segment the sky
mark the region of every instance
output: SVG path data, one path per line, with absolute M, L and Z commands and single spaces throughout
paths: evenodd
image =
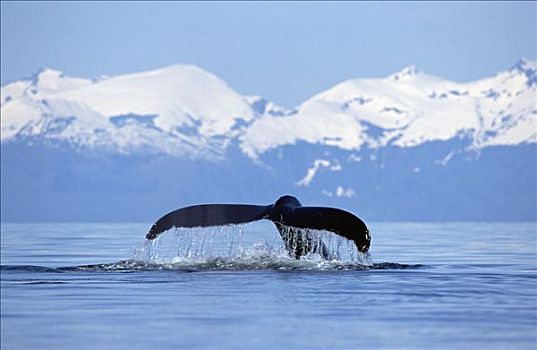
M 177 63 L 194 64 L 220 77 L 234 89 L 243 95 L 261 95 L 287 108 L 292 108 L 311 96 L 344 80 L 353 78 L 384 77 L 410 64 L 427 73 L 460 82 L 470 81 L 493 75 L 512 66 L 521 58 L 537 59 L 537 2 L 220 2 L 11 2 L 1 1 L 1 85 L 30 76 L 43 67 L 57 69 L 70 76 L 97 78 L 104 75 L 111 76 L 154 69 Z

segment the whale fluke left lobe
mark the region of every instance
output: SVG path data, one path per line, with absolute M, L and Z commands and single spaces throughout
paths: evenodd
M 245 223 L 260 220 L 266 217 L 272 205 L 265 206 L 253 205 L 231 204 L 206 204 L 187 207 L 176 210 L 169 213 L 160 218 L 151 228 L 145 237 L 150 240 L 154 239 L 160 234 L 174 227 L 182 227 L 186 228 L 195 227 L 204 227 Z

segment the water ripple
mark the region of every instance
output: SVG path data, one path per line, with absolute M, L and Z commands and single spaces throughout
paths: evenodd
M 30 273 L 53 273 L 76 272 L 126 272 L 172 270 L 185 272 L 206 271 L 215 271 L 260 270 L 291 271 L 350 271 L 379 270 L 395 270 L 416 269 L 424 266 L 417 264 L 404 264 L 389 262 L 366 264 L 352 262 L 330 261 L 314 261 L 287 259 L 248 260 L 244 259 L 211 258 L 203 260 L 193 261 L 186 260 L 165 262 L 161 263 L 139 261 L 133 260 L 124 260 L 112 263 L 105 263 L 65 267 L 52 268 L 48 267 L 27 265 L 1 265 L 0 269 L 2 273 L 19 273 L 23 272 Z

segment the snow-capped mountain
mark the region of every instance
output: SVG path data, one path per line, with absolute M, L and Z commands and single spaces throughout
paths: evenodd
M 267 116 L 255 121 L 242 137 L 242 149 L 249 155 L 253 157 L 270 149 L 302 141 L 315 144 L 336 146 L 343 149 L 356 150 L 366 146 L 372 148 L 394 145 L 400 147 L 411 147 L 433 141 L 445 141 L 461 135 L 469 135 L 472 139 L 472 145 L 475 149 L 496 145 L 513 145 L 537 141 L 536 63 L 522 60 L 511 69 L 490 78 L 468 83 L 456 83 L 422 73 L 414 67 L 408 67 L 397 73 L 383 79 L 356 79 L 343 82 L 310 98 L 285 118 Z
M 65 141 L 84 149 L 104 149 L 121 153 L 134 153 L 140 150 L 186 156 L 222 156 L 230 139 L 236 136 L 238 131 L 254 119 L 254 113 L 247 99 L 239 95 L 218 78 L 194 66 L 175 65 L 166 68 L 148 72 L 101 79 L 96 81 L 65 77 L 61 72 L 47 69 L 40 71 L 31 81 L 18 81 L 2 88 L 2 142 L 18 139 L 29 139 L 36 138 Z
M 219 78 L 194 66 L 176 65 L 153 71 L 94 80 L 66 77 L 60 72 L 48 69 L 40 71 L 30 80 L 18 81 L 1 88 L 1 141 L 35 138 L 66 141 L 83 149 L 104 149 L 121 153 L 134 153 L 141 150 L 182 156 L 222 158 L 232 140 L 237 139 L 243 152 L 253 159 L 269 150 L 303 141 L 312 144 L 334 146 L 347 150 L 358 150 L 363 147 L 374 148 L 386 146 L 411 147 L 433 141 L 444 141 L 466 134 L 472 138 L 471 146 L 477 149 L 495 145 L 513 145 L 537 141 L 536 62 L 522 60 L 511 69 L 492 77 L 469 83 L 457 83 L 428 75 L 411 66 L 386 78 L 348 80 L 312 97 L 292 111 L 287 111 L 265 99 L 240 95 Z
M 1 89 L 2 201 L 2 220 L 152 220 L 162 212 L 184 205 L 203 202 L 270 202 L 283 193 L 295 194 L 307 204 L 332 205 L 358 212 L 366 219 L 387 220 L 537 220 L 537 66 L 535 62 L 522 60 L 511 68 L 492 77 L 468 83 L 459 83 L 432 76 L 410 67 L 384 78 L 358 79 L 345 81 L 310 98 L 290 111 L 261 96 L 242 96 L 217 77 L 194 66 L 177 65 L 153 71 L 92 80 L 68 77 L 58 71 L 43 69 L 32 77 L 6 85 Z

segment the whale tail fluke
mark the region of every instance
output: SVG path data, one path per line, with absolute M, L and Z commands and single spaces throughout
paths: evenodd
M 353 214 L 340 209 L 320 207 L 303 207 L 295 197 L 289 196 L 283 196 L 273 204 L 264 206 L 235 204 L 213 204 L 199 205 L 178 209 L 163 216 L 152 226 L 146 236 L 150 241 L 162 233 L 174 227 L 181 228 L 218 226 L 222 225 L 246 223 L 263 219 L 267 219 L 274 222 L 285 244 L 291 255 L 297 258 L 310 252 L 320 253 L 324 258 L 329 258 L 328 251 L 322 242 L 315 243 L 307 229 L 316 230 L 326 230 L 353 241 L 360 252 L 367 252 L 370 245 L 370 234 L 364 222 Z

